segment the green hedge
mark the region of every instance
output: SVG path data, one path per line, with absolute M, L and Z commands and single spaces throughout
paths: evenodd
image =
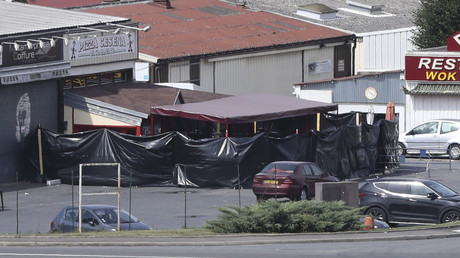
M 239 208 L 234 206 L 220 207 L 217 209 L 222 213 L 214 220 L 208 221 L 205 227 L 210 230 L 217 233 L 290 233 L 313 232 L 331 232 L 355 230 L 359 230 L 363 228 L 363 224 L 359 221 L 361 214 L 360 209 L 347 206 L 341 201 L 329 202 L 317 201 L 281 202 L 271 200 L 252 205 Z

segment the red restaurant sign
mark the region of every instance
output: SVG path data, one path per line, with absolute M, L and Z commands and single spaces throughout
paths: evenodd
M 406 76 L 405 74 L 406 80 L 427 81 L 460 81 L 460 57 L 444 57 L 422 56 L 405 56 Z
M 441 56 L 406 56 L 405 61 L 406 75 L 405 73 L 406 80 L 427 81 L 460 81 L 460 57 L 459 53 L 460 49 L 460 32 L 458 32 L 447 39 L 447 52 L 442 53 Z M 452 51 L 452 55 L 448 53 Z

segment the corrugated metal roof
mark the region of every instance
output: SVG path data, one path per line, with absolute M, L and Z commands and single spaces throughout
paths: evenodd
M 93 9 L 84 11 L 106 15 L 123 16 L 146 25 L 150 25 L 152 29 L 148 33 L 139 33 L 139 48 L 141 53 L 165 59 L 171 59 L 184 57 L 228 53 L 248 50 L 252 51 L 262 48 L 297 46 L 301 44 L 306 45 L 311 42 L 326 40 L 333 42 L 351 39 L 354 35 L 329 28 L 266 12 L 255 12 L 243 7 L 230 5 L 222 1 L 214 0 L 202 0 L 198 1 L 184 0 L 176 0 L 172 2 L 173 10 L 151 4 L 137 4 Z M 205 7 L 211 7 L 216 10 L 220 7 L 233 11 L 233 15 L 222 16 L 201 11 Z M 179 19 L 172 16 L 184 17 L 188 19 Z
M 409 95 L 460 95 L 460 85 L 456 84 L 418 84 L 415 88 L 410 90 L 406 88 L 404 88 L 404 92 Z
M 110 22 L 128 21 L 128 18 L 118 17 L 91 13 L 87 13 L 53 8 L 19 3 L 15 2 L 10 2 L 0 1 L 0 36 L 34 32 L 48 30 L 70 28 L 78 26 L 85 26 L 97 24 L 103 24 Z

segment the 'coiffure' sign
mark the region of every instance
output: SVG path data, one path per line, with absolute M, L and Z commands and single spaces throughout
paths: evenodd
M 80 59 L 98 57 L 120 54 L 121 53 L 127 53 L 136 52 L 135 33 L 130 33 L 124 34 L 119 34 L 107 36 L 103 36 L 70 40 L 69 51 L 70 59 Z
M 56 44 L 53 47 L 49 41 L 43 41 L 43 45 L 41 47 L 38 41 L 32 41 L 28 43 L 31 47 L 30 49 L 27 44 L 22 42 L 18 44 L 16 49 L 13 44 L 3 44 L 3 50 L 0 54 L 0 66 L 5 67 L 30 64 L 39 63 L 62 60 L 63 58 L 62 44 Z
M 438 52 L 431 55 L 428 54 L 423 56 L 406 56 L 405 61 L 406 75 L 405 73 L 406 80 L 425 81 L 441 81 L 445 82 L 454 81 L 460 81 L 460 32 L 458 32 L 447 39 L 447 48 L 448 52 Z

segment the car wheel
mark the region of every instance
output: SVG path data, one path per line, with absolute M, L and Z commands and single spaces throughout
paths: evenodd
M 449 211 L 443 215 L 441 223 L 455 222 L 460 221 L 460 212 L 456 211 Z
M 451 157 L 451 158 L 456 160 L 460 159 L 460 145 L 456 144 L 452 144 L 449 149 L 449 153 Z
M 302 201 L 303 200 L 309 200 L 308 191 L 309 190 L 305 187 L 303 187 L 298 198 L 298 200 Z
M 406 149 L 404 145 L 405 144 L 399 143 L 397 145 L 397 155 L 399 156 L 406 155 Z
M 388 223 L 386 212 L 381 208 L 377 207 L 373 207 L 369 209 L 368 209 L 366 213 L 366 214 L 371 216 L 375 219 Z

